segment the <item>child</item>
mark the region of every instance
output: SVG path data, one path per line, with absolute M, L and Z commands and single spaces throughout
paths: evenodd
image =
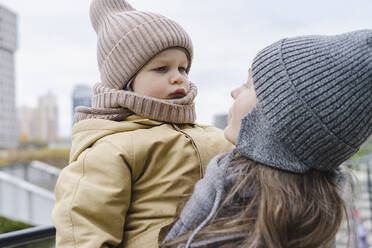
M 91 20 L 98 37 L 97 51 L 99 68 L 102 82 L 95 85 L 92 108 L 81 107 L 77 109 L 73 131 L 70 164 L 62 171 L 56 186 L 56 203 L 52 216 L 57 230 L 56 243 L 57 248 L 68 247 L 90 248 L 97 247 L 125 247 L 129 248 L 150 247 L 158 247 L 159 230 L 173 221 L 179 203 L 191 194 L 194 183 L 202 177 L 207 164 L 212 157 L 219 153 L 229 151 L 233 148 L 232 144 L 225 140 L 222 130 L 195 124 L 194 99 L 196 95 L 196 86 L 188 81 L 188 73 L 190 69 L 193 53 L 190 37 L 177 23 L 161 15 L 134 10 L 125 0 L 92 0 L 90 11 Z

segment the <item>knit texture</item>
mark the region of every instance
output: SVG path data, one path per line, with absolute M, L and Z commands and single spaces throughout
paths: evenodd
M 109 88 L 118 89 L 124 89 L 126 84 L 149 60 L 162 51 L 171 47 L 179 47 L 185 50 L 189 59 L 188 72 L 190 68 L 193 54 L 192 42 L 189 36 L 179 24 L 172 20 L 159 14 L 135 10 L 126 0 L 91 0 L 90 13 L 91 22 L 98 36 L 97 51 L 97 58 L 102 84 Z
M 242 119 L 242 124 L 235 151 L 245 156 L 270 166 L 289 171 L 303 173 L 312 168 L 323 171 L 328 171 L 336 168 L 344 161 L 359 150 L 361 144 L 371 135 L 372 127 L 372 30 L 363 30 L 332 36 L 307 36 L 284 39 L 265 48 L 255 57 L 252 67 L 253 79 L 258 100 L 256 107 Z
M 101 81 L 94 86 L 94 95 L 92 99 L 92 107 L 77 107 L 75 113 L 75 122 L 86 119 L 96 118 L 121 121 L 134 113 L 141 116 L 156 120 L 177 123 L 192 123 L 196 120 L 195 107 L 193 101 L 197 93 L 196 86 L 192 83 L 190 92 L 183 99 L 166 100 L 158 99 L 137 94 L 128 90 L 126 86 L 143 66 L 160 52 L 170 48 L 181 48 L 187 56 L 189 61 L 186 71 L 189 72 L 193 55 L 192 43 L 190 37 L 179 24 L 168 18 L 158 14 L 135 10 L 126 0 L 91 0 L 90 13 L 91 22 L 98 36 L 97 47 L 97 58 Z
M 193 123 L 196 118 L 194 100 L 197 94 L 197 89 L 195 85 L 190 82 L 190 90 L 185 97 L 178 99 L 163 100 L 138 94 L 134 92 L 121 90 L 110 89 L 101 84 L 96 84 L 94 88 L 93 103 L 93 107 L 78 107 L 75 112 L 74 121 L 77 122 L 86 119 L 105 119 L 117 121 L 125 120 L 130 115 L 134 113 L 143 117 L 155 120 L 181 124 L 182 123 Z

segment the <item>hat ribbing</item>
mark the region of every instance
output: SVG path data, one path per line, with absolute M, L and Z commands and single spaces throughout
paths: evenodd
M 160 52 L 171 47 L 179 47 L 184 49 L 189 59 L 187 71 L 190 69 L 193 53 L 192 43 L 190 37 L 180 25 L 167 17 L 154 13 L 135 10 L 126 0 L 92 0 L 90 7 L 90 16 L 92 24 L 98 36 L 97 53 L 98 65 L 102 83 L 109 88 L 120 89 L 124 89 L 127 82 L 152 58 Z
M 193 123 L 195 120 L 195 106 L 193 101 L 197 94 L 197 89 L 195 85 L 190 82 L 190 90 L 185 97 L 178 99 L 171 99 L 167 100 L 150 97 L 137 94 L 134 92 L 121 90 L 109 89 L 100 84 L 96 84 L 94 88 L 93 104 L 93 108 L 83 107 L 78 107 L 75 112 L 74 121 L 77 122 L 86 119 L 107 119 L 117 121 L 125 120 L 128 116 L 134 113 L 140 116 L 160 121 L 182 124 L 183 123 Z
M 258 100 L 257 106 L 243 119 L 236 150 L 241 154 L 273 167 L 295 172 L 307 172 L 310 168 L 327 171 L 335 169 L 359 149 L 360 145 L 372 134 L 372 30 L 362 30 L 334 36 L 307 36 L 281 40 L 267 47 L 256 56 L 252 65 L 253 79 Z

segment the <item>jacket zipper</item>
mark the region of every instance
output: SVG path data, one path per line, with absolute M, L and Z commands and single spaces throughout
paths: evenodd
M 200 154 L 195 142 L 191 136 L 182 130 L 175 124 L 171 124 L 176 131 L 180 132 L 186 136 L 186 137 L 190 139 L 191 143 L 193 146 L 197 154 L 199 161 L 200 178 L 200 179 L 204 177 L 202 162 Z

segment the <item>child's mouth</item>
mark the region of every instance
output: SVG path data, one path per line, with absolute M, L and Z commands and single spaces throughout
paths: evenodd
M 187 95 L 186 94 L 186 93 L 184 89 L 179 89 L 170 94 L 168 95 L 173 99 L 177 98 L 181 98 Z

